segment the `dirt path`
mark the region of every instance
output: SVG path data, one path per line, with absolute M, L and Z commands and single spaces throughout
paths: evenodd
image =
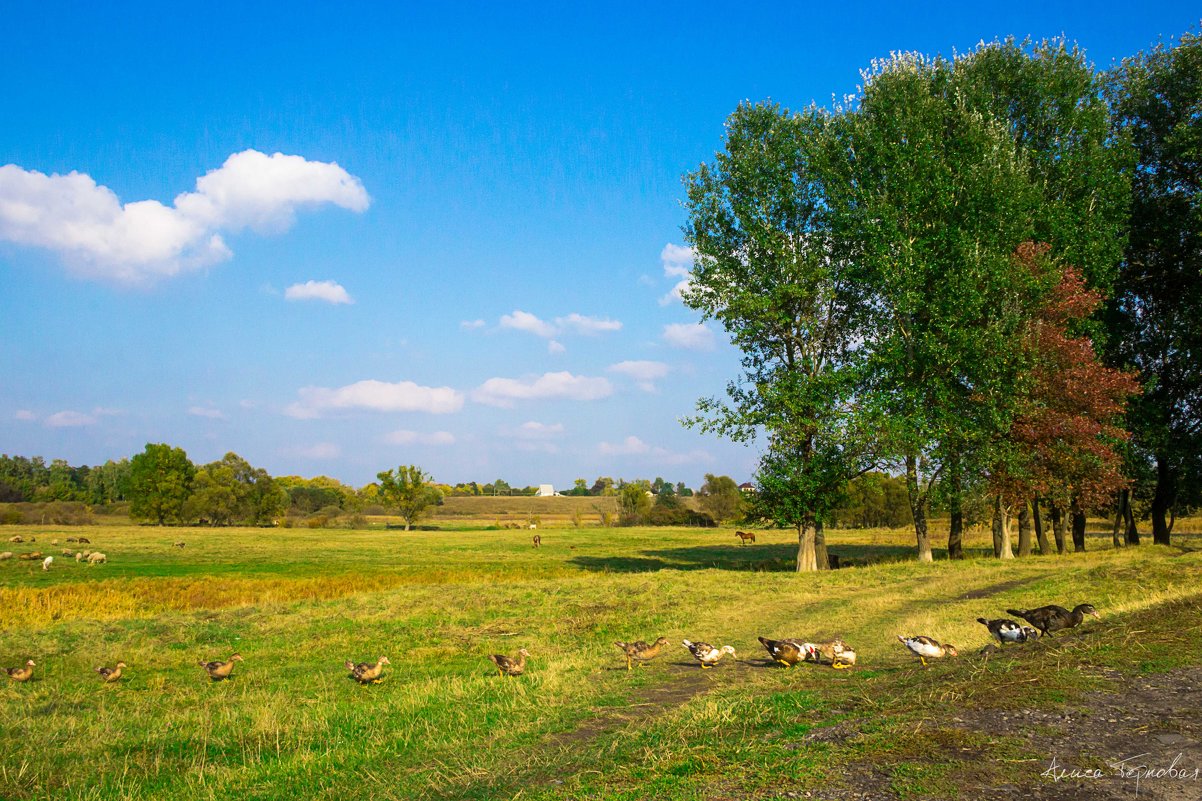
M 1202 801 L 1202 666 L 1156 675 L 1125 677 L 1117 672 L 1097 669 L 1119 684 L 1117 691 L 1092 695 L 1065 709 L 1048 711 L 1036 708 L 1003 711 L 985 710 L 962 713 L 948 720 L 949 726 L 992 737 L 1018 738 L 1041 757 L 1004 764 L 981 764 L 981 754 L 953 754 L 965 764 L 954 778 L 964 797 L 989 801 L 1126 801 L 1134 799 L 1153 801 Z M 837 801 L 863 801 L 893 798 L 887 766 L 851 765 L 847 771 L 843 787 L 786 796 Z M 806 740 L 841 739 L 856 734 L 842 723 L 840 731 L 817 729 Z M 1010 783 L 984 783 L 980 775 L 1000 769 L 1011 777 Z

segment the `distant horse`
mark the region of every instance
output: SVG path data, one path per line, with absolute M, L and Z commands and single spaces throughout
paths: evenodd
M 539 534 L 535 534 L 532 539 L 534 547 L 541 547 L 541 537 Z
M 753 544 L 756 541 L 755 534 L 741 531 L 736 531 L 735 534 L 740 540 L 740 545 L 745 545 L 749 539 Z

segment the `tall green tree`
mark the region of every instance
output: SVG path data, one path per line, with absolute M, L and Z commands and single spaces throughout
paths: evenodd
M 405 522 L 406 531 L 423 516 L 429 508 L 439 502 L 440 494 L 431 484 L 431 477 L 417 466 L 409 465 L 378 473 L 380 502 L 386 506 L 394 508 Z
M 706 473 L 704 483 L 698 494 L 698 502 L 701 508 L 705 512 L 717 523 L 737 519 L 743 513 L 743 501 L 742 494 L 734 480 L 727 476 L 718 476 Z
M 184 506 L 191 492 L 191 485 L 196 469 L 183 449 L 160 443 L 147 445 L 144 451 L 131 459 L 128 491 L 131 518 L 150 521 L 160 525 L 181 520 Z
M 682 296 L 686 304 L 721 323 L 742 354 L 742 374 L 727 385 L 727 398 L 701 399 L 697 415 L 686 423 L 743 443 L 765 433 L 770 445 L 759 467 L 756 514 L 798 530 L 798 570 L 821 568 L 816 532 L 843 482 L 867 468 L 863 440 L 857 440 L 854 397 L 862 365 L 855 342 L 867 310 L 863 290 L 840 242 L 832 234 L 826 188 L 831 159 L 843 155 L 830 115 L 813 108 L 796 115 L 771 103 L 741 104 L 727 120 L 724 150 L 687 177 L 689 220 L 684 232 L 696 255 L 691 280 Z
M 1130 138 L 1138 157 L 1131 175 L 1130 235 L 1112 303 L 1110 320 L 1116 358 L 1138 370 L 1145 393 L 1134 401 L 1128 417 L 1134 436 L 1134 452 L 1151 463 L 1155 473 L 1155 488 L 1150 508 L 1155 543 L 1169 544 L 1172 516 L 1184 504 L 1198 501 L 1197 490 L 1202 483 L 1202 335 L 1202 81 L 1202 36 L 1189 32 L 1174 45 L 1161 44 L 1151 51 L 1127 59 L 1109 75 L 1108 96 L 1114 109 L 1116 136 Z

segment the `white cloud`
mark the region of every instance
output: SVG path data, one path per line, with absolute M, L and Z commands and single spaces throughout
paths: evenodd
M 512 314 L 503 315 L 498 322 L 501 328 L 523 331 L 549 340 L 565 334 L 594 335 L 622 330 L 623 325 L 620 321 L 582 315 L 577 312 L 555 318 L 553 322 L 545 321 L 531 313 L 516 309 Z M 563 346 L 553 340 L 551 352 L 556 353 L 563 351 Z
M 599 452 L 604 455 L 635 455 L 644 454 L 650 452 L 651 448 L 639 438 L 633 435 L 625 438 L 621 443 L 613 444 L 606 442 L 601 442 L 598 447 Z
M 477 320 L 465 321 L 461 321 L 460 326 L 462 329 L 469 330 L 473 330 L 483 328 L 486 324 L 483 319 L 475 319 Z
M 521 310 L 516 310 L 511 314 L 502 316 L 500 320 L 500 327 L 529 332 L 542 338 L 550 338 L 556 335 L 555 327 L 532 314 Z
M 561 330 L 586 335 L 593 335 L 621 330 L 622 322 L 605 318 L 600 318 L 585 316 L 575 313 L 565 316 L 556 318 L 555 323 Z
M 511 407 L 516 400 L 558 399 L 584 401 L 608 397 L 612 392 L 612 387 L 607 379 L 599 377 L 575 376 L 567 371 L 546 373 L 540 377 L 527 379 L 493 378 L 487 380 L 471 394 L 474 401 L 485 404 L 502 407 Z
M 324 412 L 362 409 L 383 412 L 426 412 L 436 414 L 451 413 L 460 410 L 464 401 L 463 394 L 449 387 L 426 387 L 407 381 L 391 383 L 374 380 L 365 380 L 339 388 L 305 387 L 299 390 L 300 399 L 285 410 L 287 415 L 301 419 L 319 418 Z
M 287 450 L 287 453 L 298 456 L 303 458 L 317 460 L 330 460 L 335 459 L 341 456 L 341 449 L 337 444 L 333 443 L 324 442 L 306 446 L 298 446 Z
M 199 417 L 217 420 L 226 420 L 226 415 L 221 411 L 211 407 L 197 406 L 193 406 L 188 409 L 188 414 Z
M 668 374 L 670 369 L 666 363 L 655 361 L 628 360 L 609 366 L 608 371 L 625 375 L 635 381 L 638 387 L 648 392 L 657 392 L 655 382 Z
M 537 440 L 559 438 L 564 432 L 564 427 L 561 423 L 546 424 L 535 421 L 527 421 L 515 430 L 506 432 L 508 436 L 519 439 L 530 440 Z
M 420 432 L 408 430 L 398 430 L 385 435 L 385 441 L 392 444 L 405 445 L 432 445 L 437 446 L 454 444 L 456 439 L 452 433 L 444 431 Z
M 660 305 L 667 305 L 673 302 L 682 300 L 682 294 L 689 286 L 692 276 L 691 271 L 696 252 L 690 247 L 681 246 L 670 243 L 665 246 L 660 255 L 664 273 L 666 277 L 679 279 L 670 291 L 660 299 Z
M 115 193 L 82 172 L 47 175 L 12 164 L 0 166 L 0 240 L 53 251 L 77 274 L 89 278 L 138 285 L 220 262 L 233 256 L 219 232 L 250 228 L 263 233 L 282 232 L 292 225 L 297 209 L 330 203 L 355 212 L 363 212 L 371 202 L 360 181 L 334 163 L 310 161 L 298 156 L 248 150 L 230 155 L 223 165 L 196 180 L 196 191 L 179 194 L 171 207 L 153 199 L 122 203 Z
M 715 346 L 715 340 L 713 332 L 704 324 L 699 323 L 695 324 L 669 324 L 664 326 L 663 339 L 669 345 L 676 348 L 692 350 L 712 350 Z
M 550 340 L 548 343 L 548 353 L 554 355 L 558 355 L 566 352 L 566 348 L 563 344 L 556 340 Z
M 353 304 L 353 300 L 345 288 L 336 282 L 330 280 L 318 281 L 310 280 L 303 284 L 294 284 L 286 289 L 284 295 L 286 300 L 294 301 L 299 300 L 318 300 L 334 304 Z
M 44 421 L 44 425 L 52 428 L 75 427 L 80 427 L 93 425 L 98 422 L 95 416 L 75 411 L 66 410 L 48 416 Z
M 32 411 L 26 410 L 17 410 L 14 415 L 14 419 L 22 421 L 36 421 L 37 417 Z

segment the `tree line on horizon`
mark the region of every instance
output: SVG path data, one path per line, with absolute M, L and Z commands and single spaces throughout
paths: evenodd
M 1052 551 L 1043 523 L 1050 522 L 1057 551 L 1084 549 L 1087 513 L 1114 515 L 1114 544 L 1138 543 L 1138 512 L 1147 512 L 1155 542 L 1168 544 L 1174 521 L 1202 499 L 1202 197 L 1202 39 L 1192 32 L 1104 71 L 1096 71 L 1079 48 L 1063 41 L 986 43 L 951 59 L 904 52 L 872 63 L 856 96 L 832 107 L 791 111 L 772 102 L 742 102 L 726 121 L 724 148 L 686 177 L 686 240 L 696 256 L 684 303 L 722 325 L 743 354 L 742 373 L 728 384 L 726 397 L 701 399 L 688 425 L 738 441 L 763 440 L 754 515 L 798 531 L 798 571 L 826 568 L 824 528 L 834 522 L 853 479 L 879 471 L 902 476 L 920 561 L 934 558 L 928 524 L 933 509 L 943 507 L 950 517 L 949 557 L 962 557 L 966 508 L 987 498 L 997 557 L 1013 557 L 1012 521 L 1018 520 L 1019 554 Z

